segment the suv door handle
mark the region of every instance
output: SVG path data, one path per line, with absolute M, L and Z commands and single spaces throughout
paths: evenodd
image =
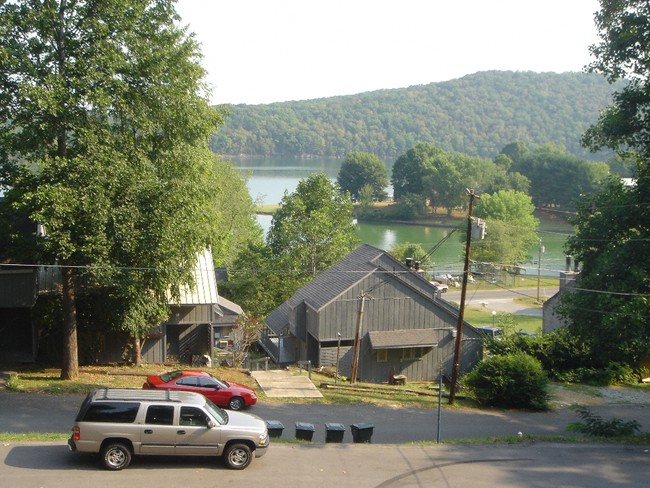
M 184 430 L 178 430 L 177 433 L 179 435 L 185 435 L 186 433 L 186 431 Z
M 144 434 L 153 434 L 153 430 L 151 429 L 145 429 L 144 432 Z

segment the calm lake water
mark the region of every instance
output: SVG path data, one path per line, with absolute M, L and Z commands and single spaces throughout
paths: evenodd
M 251 194 L 258 204 L 278 204 L 286 192 L 291 193 L 295 190 L 299 181 L 314 173 L 323 172 L 334 181 L 338 174 L 342 161 L 327 159 L 293 160 L 267 159 L 230 159 L 236 167 L 249 174 L 248 187 Z M 361 241 L 387 251 L 396 244 L 407 242 L 420 244 L 426 251 L 432 248 L 451 232 L 450 228 L 389 223 L 373 223 L 359 222 L 358 227 L 358 234 Z M 541 274 L 547 276 L 555 276 L 564 269 L 565 261 L 563 246 L 566 239 L 566 234 L 551 232 L 540 232 L 539 236 L 543 245 L 540 269 Z M 463 269 L 464 252 L 465 246 L 460 240 L 459 232 L 441 245 L 432 256 L 434 272 L 438 274 L 447 273 L 456 274 Z M 527 274 L 536 275 L 538 266 L 539 246 L 534 246 L 530 252 L 533 261 L 525 266 Z M 258 215 L 258 221 L 266 232 L 271 226 L 271 217 L 267 215 Z

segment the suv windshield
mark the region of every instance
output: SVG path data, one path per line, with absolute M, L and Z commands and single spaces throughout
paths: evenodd
M 219 422 L 219 424 L 224 425 L 228 423 L 229 418 L 227 412 L 216 405 L 207 398 L 205 406 L 208 411 L 213 418 Z

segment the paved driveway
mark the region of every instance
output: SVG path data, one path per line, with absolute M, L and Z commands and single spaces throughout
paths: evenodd
M 306 371 L 301 372 L 300 374 L 294 371 L 282 370 L 270 370 L 268 371 L 253 371 L 251 374 L 261 388 L 269 398 L 322 398 L 322 395 L 309 378 Z

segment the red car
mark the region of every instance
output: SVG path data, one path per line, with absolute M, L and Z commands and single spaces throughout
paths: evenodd
M 235 383 L 230 383 L 220 380 L 206 372 L 198 370 L 177 370 L 158 375 L 151 375 L 147 377 L 147 381 L 143 384 L 143 389 L 177 390 L 201 393 L 218 406 L 230 408 L 232 410 L 237 410 L 254 405 L 257 400 L 254 390 L 246 386 Z

